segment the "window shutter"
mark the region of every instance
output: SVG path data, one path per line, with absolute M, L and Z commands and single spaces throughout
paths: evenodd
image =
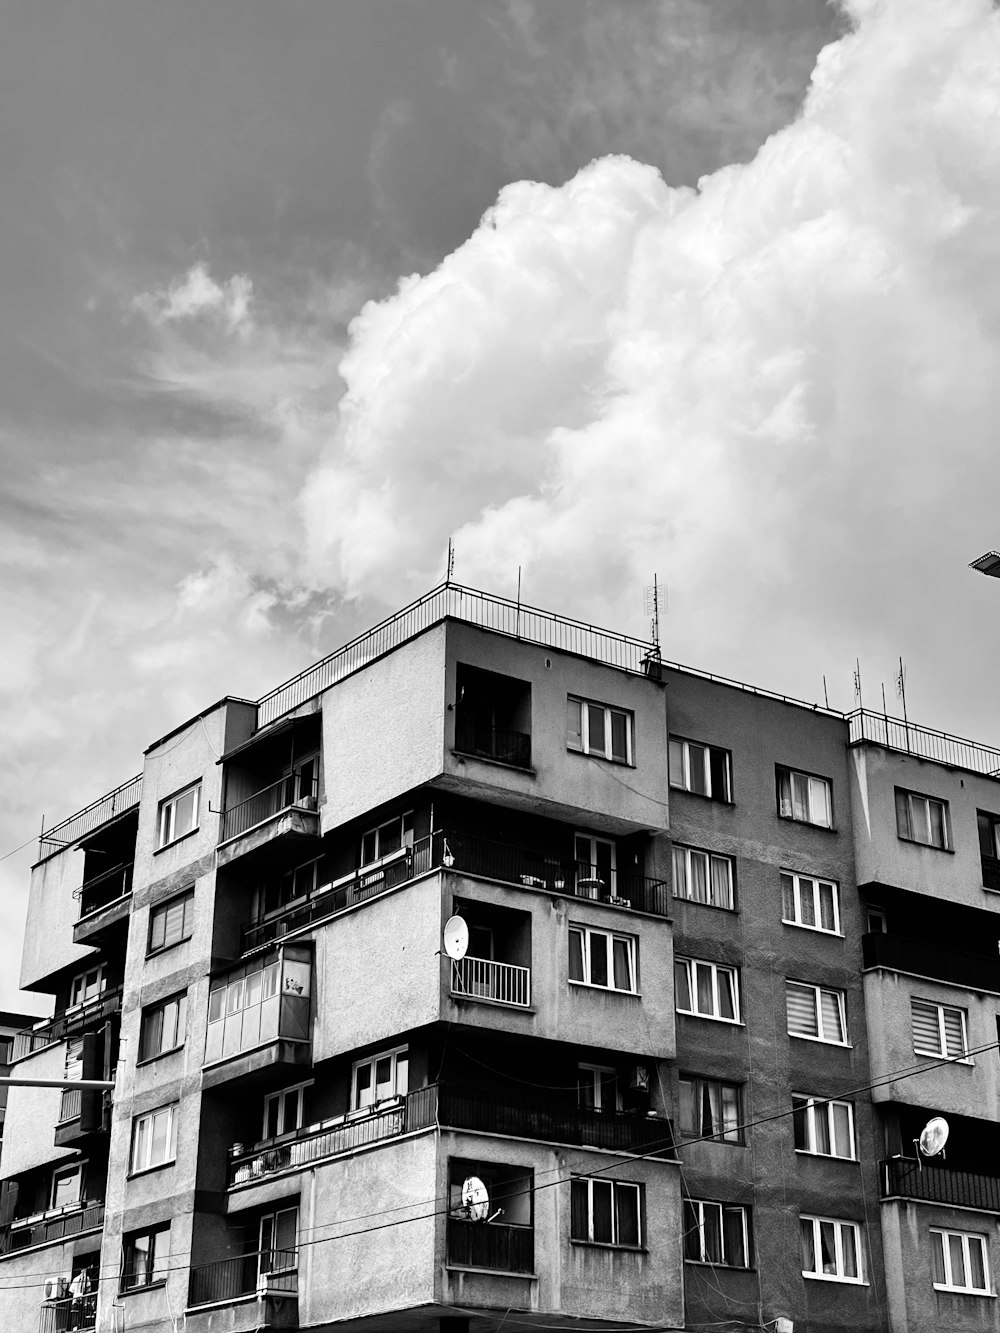
M 938 1006 L 912 998 L 911 1007 L 914 1052 L 918 1054 L 941 1055 L 940 1037 L 938 1017 Z
M 844 1028 L 844 1018 L 841 995 L 837 992 L 822 990 L 820 994 L 820 1001 L 823 1024 L 823 1036 L 825 1040 L 831 1041 L 842 1042 L 846 1040 L 846 1034 Z
M 786 982 L 786 993 L 787 1026 L 790 1034 L 812 1037 L 818 1036 L 815 994 L 812 988 Z
M 942 1009 L 946 1046 L 946 1052 L 948 1056 L 965 1056 L 966 1048 L 963 1029 L 962 1013 L 959 1009 L 946 1008 Z

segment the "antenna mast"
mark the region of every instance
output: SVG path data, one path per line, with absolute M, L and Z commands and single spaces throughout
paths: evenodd
M 454 571 L 455 552 L 453 538 L 449 537 L 448 542 L 447 565 L 445 582 L 447 587 L 451 582 Z
M 657 577 L 655 573 L 653 585 L 644 587 L 644 612 L 651 617 L 651 645 L 643 659 L 642 665 L 645 673 L 658 679 L 661 677 L 661 657 L 659 615 L 659 598 Z

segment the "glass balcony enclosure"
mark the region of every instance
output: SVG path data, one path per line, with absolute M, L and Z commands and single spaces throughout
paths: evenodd
M 277 1041 L 309 1042 L 310 1020 L 312 962 L 309 945 L 289 945 L 260 955 L 213 981 L 210 991 L 205 1063 L 210 1064 Z

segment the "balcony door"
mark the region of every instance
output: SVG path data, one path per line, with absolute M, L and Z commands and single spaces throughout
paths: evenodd
M 296 1242 L 297 1237 L 298 1207 L 292 1206 L 261 1216 L 259 1227 L 258 1288 L 266 1286 L 273 1290 L 282 1290 L 290 1277 L 293 1283 L 297 1264 Z
M 584 833 L 576 833 L 574 854 L 577 865 L 577 888 L 579 896 L 603 897 L 616 895 L 616 845 L 611 840 Z

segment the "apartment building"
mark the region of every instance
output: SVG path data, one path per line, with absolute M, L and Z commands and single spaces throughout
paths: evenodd
M 844 716 L 661 662 L 646 644 L 451 584 L 428 595 L 256 702 L 227 697 L 148 747 L 141 774 L 52 829 L 33 870 L 21 986 L 54 997 L 55 1017 L 16 1036 L 14 1074 L 67 1081 L 68 1087 L 12 1089 L 0 1179 L 0 1319 L 14 1329 L 235 1333 L 267 1327 L 449 1333 L 537 1327 L 846 1330 L 982 1328 L 993 1318 L 998 1180 L 975 1174 L 974 1155 L 993 1140 L 996 1050 L 975 1051 L 1000 1009 L 992 891 L 977 881 L 1000 868 L 1000 802 L 978 746 L 972 767 L 915 756 L 931 734 L 909 727 L 904 751 L 883 719 Z M 919 1156 L 912 1139 L 934 1115 L 949 1119 L 948 1158 Z M 978 924 L 974 965 L 958 932 Z

